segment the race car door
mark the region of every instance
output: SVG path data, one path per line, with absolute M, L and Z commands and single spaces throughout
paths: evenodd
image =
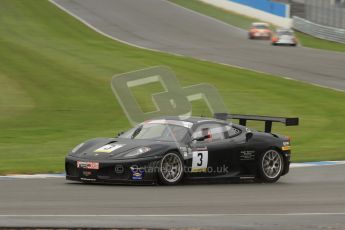
M 192 161 L 191 176 L 216 176 L 223 175 L 231 173 L 233 159 L 235 158 L 236 145 L 228 138 L 227 132 L 229 125 L 210 121 L 200 124 L 196 129 L 192 136 L 194 140 L 192 144 L 192 155 L 193 153 Z M 205 139 L 202 137 L 207 137 Z

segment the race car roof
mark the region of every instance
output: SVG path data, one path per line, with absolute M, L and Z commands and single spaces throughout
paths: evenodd
M 171 123 L 180 122 L 186 122 L 194 124 L 197 123 L 209 121 L 216 121 L 225 122 L 217 119 L 204 117 L 185 117 L 187 118 L 182 117 L 182 118 L 178 116 L 167 116 L 165 117 L 160 117 L 146 121 L 147 122 L 156 123 L 163 122 L 163 120 L 165 120 L 167 124 L 168 123 L 172 121 L 176 121 Z
M 275 31 L 280 32 L 285 32 L 285 31 L 289 32 L 293 32 L 294 31 L 288 28 L 279 28 Z
M 254 22 L 253 24 L 252 22 L 252 26 L 261 26 L 259 25 L 269 26 L 269 24 L 268 23 L 260 22 Z

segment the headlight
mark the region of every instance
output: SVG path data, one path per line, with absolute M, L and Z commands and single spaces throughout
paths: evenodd
M 147 147 L 142 147 L 138 148 L 134 150 L 133 150 L 125 155 L 125 157 L 134 157 L 142 154 L 147 152 L 151 150 L 151 148 Z
M 73 148 L 71 152 L 74 153 L 78 151 L 84 144 L 85 143 L 82 143 L 78 145 L 74 148 Z

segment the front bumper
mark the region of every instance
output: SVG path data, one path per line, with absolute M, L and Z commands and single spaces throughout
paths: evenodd
M 275 45 L 285 45 L 289 46 L 293 45 L 297 45 L 297 43 L 293 41 L 279 41 L 272 43 Z
M 157 176 L 158 162 L 160 161 L 160 157 L 145 158 L 135 159 L 107 161 L 100 161 L 90 160 L 68 156 L 65 159 L 65 163 L 66 179 L 68 180 L 85 182 L 94 183 L 102 183 L 125 184 L 151 184 L 155 183 L 157 179 L 156 174 Z M 77 167 L 77 161 L 86 162 L 96 162 L 100 165 L 98 169 L 90 169 Z

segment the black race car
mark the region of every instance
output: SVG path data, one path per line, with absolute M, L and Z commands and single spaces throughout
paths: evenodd
M 290 161 L 290 138 L 271 133 L 272 122 L 281 122 L 287 125 L 298 125 L 298 118 L 288 118 L 242 115 L 216 114 L 214 118 L 193 117 L 182 120 L 177 117 L 168 117 L 149 120 L 142 123 L 115 138 L 99 138 L 90 140 L 80 144 L 73 149 L 65 159 L 66 179 L 85 182 L 106 183 L 160 183 L 170 185 L 179 183 L 184 179 L 196 180 L 201 179 L 215 180 L 219 179 L 226 180 L 232 178 L 258 180 L 268 183 L 276 182 L 281 176 L 288 173 Z M 247 120 L 265 121 L 265 132 L 255 131 L 245 127 Z M 226 119 L 239 119 L 240 125 L 227 122 Z

